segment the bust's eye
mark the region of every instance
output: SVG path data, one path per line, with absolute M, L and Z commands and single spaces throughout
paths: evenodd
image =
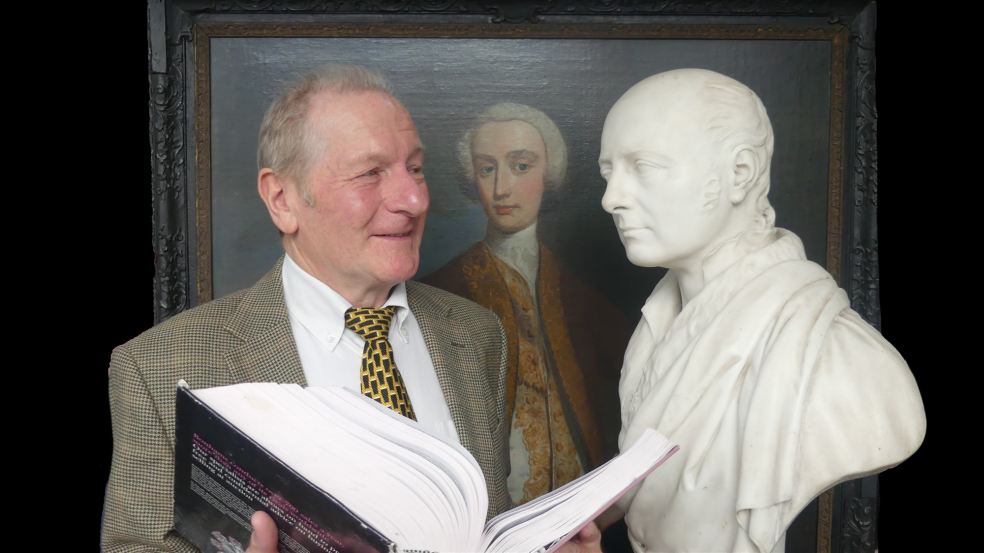
M 642 176 L 657 176 L 667 168 L 663 166 L 649 161 L 641 160 L 637 160 L 634 164 L 637 172 Z

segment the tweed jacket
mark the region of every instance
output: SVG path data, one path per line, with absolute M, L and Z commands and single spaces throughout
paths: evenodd
M 291 329 L 282 289 L 282 259 L 254 286 L 177 315 L 114 350 L 110 367 L 109 390 L 114 442 L 112 466 L 105 499 L 102 533 L 102 550 L 109 552 L 197 551 L 173 531 L 173 477 L 175 388 L 179 379 L 185 379 L 193 389 L 245 382 L 285 382 L 305 384 L 304 375 Z M 408 304 L 418 321 L 461 442 L 475 457 L 484 472 L 489 496 L 490 517 L 510 506 L 505 483 L 509 469 L 504 404 L 504 381 L 506 370 L 506 343 L 501 324 L 494 314 L 467 300 L 420 283 L 407 282 Z

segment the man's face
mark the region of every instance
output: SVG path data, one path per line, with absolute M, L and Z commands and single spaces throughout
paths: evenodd
M 602 200 L 602 207 L 612 215 L 628 258 L 635 265 L 649 267 L 658 266 L 678 269 L 699 268 L 700 261 L 726 236 L 720 236 L 725 230 L 730 212 L 730 204 L 723 189 L 729 182 L 726 157 L 701 126 L 701 102 L 690 93 L 675 89 L 672 83 L 665 86 L 656 85 L 632 91 L 618 101 L 607 116 L 601 140 L 600 170 L 608 185 Z
M 304 201 L 296 190 L 291 200 L 296 208 L 297 226 L 292 253 L 305 259 L 302 264 L 314 272 L 316 277 L 338 290 L 390 287 L 412 277 L 418 268 L 420 247 L 429 200 L 422 168 L 423 152 L 415 126 L 408 112 L 393 97 L 377 92 L 339 94 L 324 92 L 312 97 L 305 128 L 313 136 L 310 167 L 300 184 L 311 202 Z
M 531 125 L 522 121 L 515 120 L 502 122 L 492 122 L 484 124 L 473 134 L 471 148 L 476 184 L 480 199 L 489 220 L 495 227 L 507 233 L 513 233 L 528 227 L 537 220 L 544 189 L 544 178 L 547 162 L 544 142 L 538 131 Z

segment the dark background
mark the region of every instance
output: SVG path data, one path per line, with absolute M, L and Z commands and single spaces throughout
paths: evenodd
M 920 386 L 929 422 L 925 442 L 912 458 L 882 475 L 879 548 L 882 552 L 935 550 L 961 530 L 936 523 L 950 517 L 956 507 L 943 501 L 943 490 L 959 484 L 932 469 L 947 448 L 942 412 L 953 404 L 940 374 L 958 374 L 969 382 L 968 372 L 977 371 L 977 363 L 956 361 L 953 321 L 942 311 L 955 302 L 945 295 L 969 279 L 965 275 L 946 273 L 960 280 L 939 281 L 938 269 L 947 265 L 949 253 L 937 238 L 941 235 L 960 237 L 959 221 L 945 205 L 937 205 L 934 193 L 942 186 L 964 186 L 945 172 L 947 167 L 975 161 L 943 155 L 929 126 L 937 116 L 932 44 L 919 17 L 896 3 L 879 7 L 877 67 L 879 126 L 879 239 L 881 274 L 882 331 L 906 358 Z M 112 442 L 105 376 L 111 349 L 153 325 L 153 255 L 152 247 L 145 6 L 134 2 L 113 11 L 118 15 L 97 62 L 88 64 L 84 82 L 101 83 L 80 109 L 99 125 L 98 163 L 78 167 L 91 177 L 75 184 L 88 194 L 94 216 L 86 230 L 83 272 L 94 275 L 79 306 L 86 313 L 98 311 L 98 324 L 83 330 L 84 339 L 73 345 L 73 377 L 69 382 L 84 395 L 84 431 L 64 433 L 63 443 L 84 457 L 86 477 L 73 479 L 71 504 L 80 505 L 78 538 L 86 551 L 98 538 L 102 499 L 111 456 Z M 963 420 L 969 428 L 978 418 Z

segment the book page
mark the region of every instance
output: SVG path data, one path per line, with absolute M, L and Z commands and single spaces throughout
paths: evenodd
M 476 461 L 460 444 L 446 442 L 426 432 L 414 421 L 398 415 L 375 402 L 344 388 L 312 388 L 308 391 L 331 405 L 346 403 L 350 405 L 344 410 L 347 415 L 354 415 L 365 410 L 374 411 L 359 419 L 359 424 L 364 425 L 365 430 L 378 433 L 391 443 L 396 444 L 429 460 L 437 470 L 436 478 L 450 478 L 453 482 L 453 504 L 456 511 L 454 515 L 461 538 L 456 547 L 474 550 L 478 548 L 488 506 L 488 499 L 483 475 Z
M 583 527 L 598 516 L 619 498 L 637 485 L 678 449 L 655 430 L 647 429 L 631 447 L 603 465 L 562 487 L 507 512 L 489 521 L 484 535 L 483 550 L 491 552 L 554 550 L 572 537 Z
M 312 420 L 297 416 L 297 410 L 289 408 L 290 402 L 280 392 L 280 384 L 251 383 L 194 391 L 195 395 L 207 403 L 227 420 L 315 485 L 329 493 L 351 509 L 351 504 L 360 505 L 360 510 L 354 511 L 394 542 L 404 538 L 400 520 L 376 504 L 362 505 L 361 499 L 371 489 L 362 479 L 340 476 L 351 470 L 351 460 L 346 457 L 359 444 L 350 442 L 342 432 L 331 426 L 311 429 Z M 377 458 L 369 457 L 363 460 L 362 469 L 372 471 L 380 470 Z
M 271 515 L 278 526 L 282 552 L 289 553 L 355 551 L 382 553 L 395 553 L 395 544 L 363 517 L 354 513 L 335 497 L 319 488 L 205 403 L 184 384 L 177 389 L 175 410 L 174 529 L 201 550 L 209 551 L 216 542 L 245 543 L 249 540 L 249 519 L 255 510 L 264 510 Z
M 417 547 L 445 549 L 453 543 L 458 526 L 455 522 L 454 498 L 457 493 L 450 478 L 435 468 L 428 460 L 366 429 L 367 416 L 379 415 L 365 412 L 353 417 L 349 406 L 339 401 L 325 402 L 312 393 L 297 386 L 289 388 L 298 401 L 320 414 L 322 425 L 335 427 L 347 433 L 358 446 L 344 453 L 354 461 L 346 476 L 372 481 L 378 486 L 379 494 L 365 494 L 349 507 L 356 511 L 364 504 L 378 505 L 384 496 L 387 511 L 401 514 L 406 525 L 401 526 L 403 538 L 395 541 L 402 546 L 413 544 Z M 372 459 L 376 468 L 370 471 L 362 459 Z
M 304 389 L 294 384 L 249 383 L 192 392 L 228 421 L 317 487 L 323 490 L 403 549 L 442 551 L 473 551 L 479 548 L 488 499 L 483 475 L 476 461 L 458 444 L 449 444 L 421 430 L 416 422 L 396 414 L 368 398 L 342 388 Z

